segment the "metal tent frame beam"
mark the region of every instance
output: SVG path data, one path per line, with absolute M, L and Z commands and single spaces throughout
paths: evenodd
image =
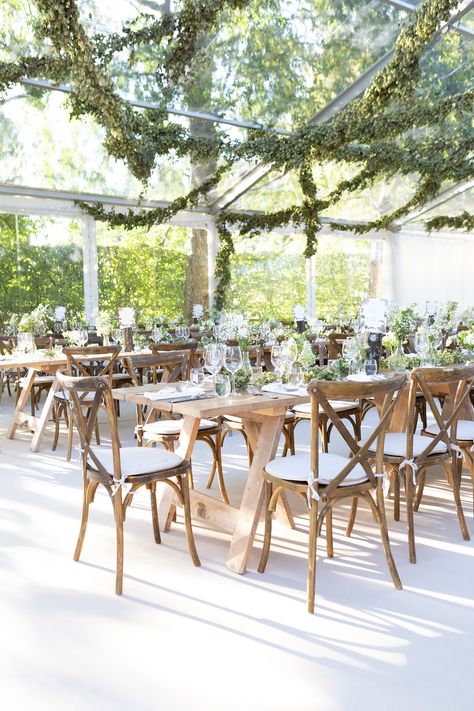
M 122 211 L 168 207 L 170 202 L 146 201 L 140 202 L 124 197 L 105 196 L 92 193 L 80 193 L 68 191 L 58 191 L 25 186 L 18 186 L 0 183 L 0 212 L 19 214 L 56 215 L 73 218 L 84 217 L 82 210 L 76 205 L 76 201 L 97 202 L 111 209 Z M 167 224 L 207 229 L 211 219 L 207 208 L 196 208 L 177 213 Z
M 457 16 L 456 12 L 449 22 L 450 28 L 467 38 L 473 40 L 474 38 L 474 31 L 468 27 L 460 24 L 454 24 L 459 22 L 460 18 L 468 11 L 464 11 L 461 15 Z M 397 9 L 403 10 L 413 15 L 417 10 L 417 6 L 405 0 L 379 0 L 380 2 L 391 5 Z
M 291 131 L 280 128 L 265 127 L 261 124 L 243 121 L 236 119 L 230 119 L 209 113 L 180 109 L 172 107 L 167 107 L 167 114 L 182 116 L 193 119 L 197 119 L 209 122 L 223 124 L 250 130 L 257 130 L 275 133 L 281 135 L 291 135 Z M 57 91 L 68 94 L 72 93 L 72 89 L 69 85 L 61 84 L 57 85 L 52 82 L 44 80 L 24 78 L 19 83 L 24 85 L 49 91 Z M 155 110 L 163 108 L 155 102 L 150 102 L 126 99 L 127 103 L 134 107 L 149 110 Z
M 470 180 L 452 186 L 441 192 L 434 198 L 423 206 L 396 221 L 396 225 L 404 226 L 416 220 L 423 215 L 438 206 L 465 192 L 470 189 L 474 188 L 474 180 Z
M 308 124 L 321 124 L 330 120 L 355 99 L 362 95 L 378 72 L 391 61 L 394 55 L 394 48 L 393 48 L 378 60 L 355 81 L 309 120 Z M 227 208 L 270 173 L 272 171 L 264 164 L 260 163 L 244 174 L 240 179 L 216 199 L 210 206 L 211 213 L 216 213 Z M 474 0 L 464 0 L 459 8 L 440 28 L 434 37 L 433 41 L 446 31 L 451 29 L 461 31 L 459 25 L 453 25 L 474 7 Z M 394 6 L 413 14 L 418 9 L 410 3 L 396 0 L 379 0 L 383 2 L 388 2 Z M 474 39 L 474 32 L 467 28 L 463 28 L 462 33 Z

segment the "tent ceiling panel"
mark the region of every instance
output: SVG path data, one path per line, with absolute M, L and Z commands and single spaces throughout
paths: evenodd
M 176 106 L 262 125 L 291 129 L 305 122 L 364 72 L 394 44 L 400 21 L 406 16 L 406 12 L 383 4 L 378 0 L 367 0 L 363 3 L 348 3 L 344 0 L 274 0 L 270 2 L 254 0 L 246 10 L 221 13 L 219 30 L 206 40 L 202 54 L 193 63 L 193 71 L 186 82 L 175 88 L 173 102 Z M 125 51 L 112 66 L 118 88 L 127 98 L 160 102 L 162 94 L 155 81 L 153 53 L 145 49 L 137 52 L 135 65 L 128 66 Z M 105 33 L 119 30 L 122 19 L 135 18 L 137 11 L 148 11 L 149 4 L 138 0 L 134 3 L 121 0 L 112 4 L 81 0 L 82 14 L 91 32 L 99 30 Z M 87 19 L 91 12 L 93 21 Z

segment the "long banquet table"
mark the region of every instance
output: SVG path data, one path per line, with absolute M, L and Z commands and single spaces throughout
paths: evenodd
M 287 409 L 295 404 L 309 401 L 309 395 L 304 397 L 288 394 L 263 393 L 259 395 L 242 395 L 233 398 L 211 397 L 172 403 L 164 400 L 151 400 L 144 395 L 167 385 L 143 385 L 112 390 L 113 397 L 119 400 L 145 405 L 170 413 L 182 415 L 184 420 L 176 452 L 185 459 L 190 460 L 201 419 L 227 415 L 241 416 L 254 454 L 239 509 L 195 490 L 191 491 L 192 516 L 232 535 L 226 566 L 240 574 L 245 573 L 262 509 L 264 492 L 262 472 L 267 463 L 275 457 Z M 167 521 L 173 505 L 174 492 L 168 487 L 163 487 L 159 510 L 160 521 Z M 294 526 L 290 510 L 284 501 L 279 513 L 290 525 Z
M 49 357 L 39 353 L 28 353 L 23 355 L 14 355 L 0 356 L 0 370 L 6 370 L 27 369 L 27 373 L 12 417 L 7 430 L 7 437 L 13 439 L 19 426 L 27 426 L 33 433 L 31 448 L 33 452 L 39 451 L 51 413 L 54 397 L 59 387 L 57 379 L 54 377 L 45 402 L 39 416 L 33 416 L 25 412 L 25 408 L 36 378 L 37 374 L 41 373 L 55 376 L 57 371 L 67 366 L 67 357 L 61 353 Z M 122 359 L 133 354 L 127 352 L 120 352 L 118 358 Z M 90 355 L 94 354 L 93 346 Z

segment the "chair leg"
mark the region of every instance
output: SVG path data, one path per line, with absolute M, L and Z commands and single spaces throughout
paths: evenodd
M 191 516 L 189 490 L 187 476 L 186 475 L 179 477 L 181 490 L 183 497 L 183 502 L 184 514 L 186 537 L 189 550 L 192 560 L 195 566 L 199 566 L 201 565 L 195 544 L 191 520 Z
M 153 530 L 154 535 L 155 543 L 161 544 L 161 538 L 159 524 L 158 512 L 156 494 L 156 482 L 150 484 L 150 498 L 152 518 Z
M 314 613 L 315 599 L 316 560 L 317 548 L 318 509 L 318 501 L 311 497 L 310 512 L 310 525 L 308 549 L 308 567 L 307 590 L 307 608 L 309 613 Z
M 409 559 L 412 564 L 416 563 L 415 537 L 414 530 L 414 526 L 413 503 L 415 486 L 412 477 L 411 470 L 407 472 L 408 466 L 405 470 L 404 482 L 405 486 L 406 512 L 408 537 Z
M 426 478 L 426 469 L 422 469 L 418 474 L 417 481 L 417 487 L 414 505 L 413 508 L 416 513 L 419 509 L 424 491 L 425 484 Z
M 98 482 L 86 481 L 85 480 L 83 492 L 83 503 L 81 520 L 80 529 L 73 558 L 74 561 L 79 561 L 87 528 L 89 510 L 90 504 L 93 500 L 95 492 L 98 486 Z
M 258 568 L 258 573 L 264 573 L 267 563 L 270 549 L 272 530 L 272 519 L 273 513 L 269 508 L 269 507 L 273 492 L 273 486 L 271 482 L 265 481 L 264 487 L 265 489 L 265 500 L 264 533 L 264 538 L 261 556 Z
M 377 484 L 376 493 L 378 516 L 378 518 L 383 546 L 388 567 L 394 584 L 397 589 L 402 589 L 402 585 L 393 557 L 390 545 L 386 516 L 383 491 L 381 482 Z M 369 493 L 369 497 L 372 501 L 372 498 Z
M 397 466 L 392 467 L 394 502 L 394 520 L 399 522 L 400 518 L 400 473 Z
M 98 417 L 95 422 L 94 429 L 95 433 L 96 443 L 98 445 L 100 445 L 100 437 L 99 428 Z M 118 400 L 115 401 L 118 402 Z
M 327 422 L 325 422 L 321 425 L 320 429 L 321 441 L 322 452 L 327 453 L 328 451 L 329 439 L 329 435 L 327 426 Z
M 122 595 L 123 589 L 123 577 L 124 555 L 123 519 L 123 506 L 121 498 L 121 489 L 119 489 L 113 499 L 116 530 L 116 586 L 115 591 L 117 595 Z
M 334 556 L 333 537 L 333 529 L 332 508 L 330 505 L 325 515 L 326 527 L 326 542 L 327 555 L 330 559 Z
M 294 423 L 289 426 L 290 446 L 290 451 L 293 456 L 296 454 L 295 437 L 295 425 Z
M 53 417 L 55 424 L 55 429 L 52 447 L 52 451 L 55 451 L 57 447 L 59 436 L 60 418 L 63 407 L 60 403 L 54 406 L 53 413 Z
M 349 537 L 351 536 L 354 524 L 355 524 L 356 517 L 358 505 L 358 497 L 354 496 L 352 500 L 351 509 L 349 519 L 347 524 L 346 531 L 345 535 Z
M 452 482 L 452 486 L 457 515 L 463 539 L 467 541 L 470 540 L 469 533 L 465 519 L 460 496 L 460 485 L 462 470 L 462 460 L 456 458 L 451 469 L 449 464 L 447 462 L 443 462 L 443 466 L 448 482 Z
M 362 421 L 362 411 L 355 413 L 354 421 L 353 423 L 355 436 L 358 442 L 362 439 L 361 431 Z
M 67 419 L 68 427 L 68 437 L 67 450 L 66 461 L 70 461 L 72 455 L 73 435 L 73 417 L 71 412 L 66 405 L 65 410 Z
M 222 459 L 222 451 L 220 437 L 220 433 L 217 433 L 215 437 L 215 459 L 217 466 L 217 472 L 219 489 L 223 500 L 225 503 L 229 504 L 229 499 L 227 494 L 223 472 Z

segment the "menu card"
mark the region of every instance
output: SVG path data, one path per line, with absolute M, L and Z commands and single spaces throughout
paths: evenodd
M 361 327 L 365 332 L 376 333 L 385 333 L 387 324 L 387 299 L 380 299 L 366 298 L 362 300 L 361 311 Z
M 297 322 L 304 321 L 306 320 L 305 313 L 305 307 L 302 305 L 294 305 L 293 308 L 294 320 Z
M 193 318 L 197 319 L 198 320 L 202 318 L 204 312 L 204 308 L 202 304 L 194 304 L 193 307 L 192 312 Z
M 55 307 L 55 321 L 62 322 L 65 318 L 66 311 L 66 307 L 62 306 L 59 306 Z
M 135 309 L 130 307 L 122 307 L 118 309 L 118 314 L 121 328 L 133 327 L 135 324 Z

